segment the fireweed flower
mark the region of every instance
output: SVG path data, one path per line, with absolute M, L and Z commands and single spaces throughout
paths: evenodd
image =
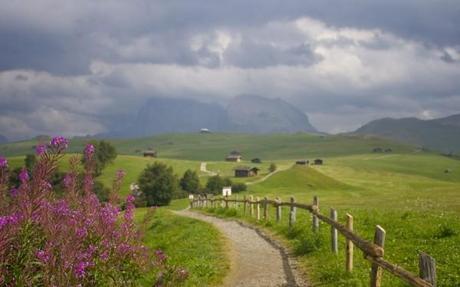
M 95 152 L 95 148 L 93 144 L 87 144 L 85 147 L 84 151 L 84 155 L 86 159 L 91 159 Z
M 40 156 L 45 153 L 47 149 L 45 145 L 37 145 L 35 151 L 36 151 L 36 155 Z
M 10 195 L 11 197 L 15 197 L 17 196 L 19 191 L 18 190 L 17 188 L 12 188 L 10 191 Z
M 8 162 L 5 157 L 1 156 L 0 157 L 0 168 L 7 168 L 8 166 Z
M 67 149 L 69 142 L 69 140 L 61 136 L 59 136 L 52 138 L 52 140 L 50 142 L 50 146 L 55 149 L 59 150 L 63 150 Z
M 35 255 L 36 255 L 36 256 L 42 263 L 46 263 L 48 262 L 50 258 L 50 254 L 44 250 L 38 250 Z
M 29 176 L 28 172 L 26 168 L 23 168 L 20 173 L 19 175 L 19 179 L 22 184 L 24 184 L 28 182 L 29 180 Z

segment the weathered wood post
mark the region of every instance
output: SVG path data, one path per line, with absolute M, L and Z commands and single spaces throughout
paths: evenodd
M 263 216 L 265 221 L 269 220 L 268 219 L 268 205 L 267 201 L 268 201 L 267 197 L 264 197 L 263 212 Z
M 246 200 L 247 202 L 246 196 L 244 196 L 243 199 L 244 203 L 243 201 L 243 213 L 244 217 L 246 214 L 247 204 Z
M 373 287 L 380 287 L 382 278 L 383 270 L 377 264 L 373 263 L 372 264 L 371 268 L 370 281 L 370 286 Z M 375 244 L 381 247 L 384 248 L 385 236 L 386 232 L 381 226 L 377 225 L 376 228 L 374 238 L 374 244 Z
M 250 212 L 250 216 L 253 217 L 254 213 L 253 197 L 252 194 L 249 198 L 249 204 Z
M 228 199 L 226 195 L 224 198 L 225 206 L 225 207 L 227 210 L 229 206 L 228 203 Z
M 190 199 L 189 202 L 190 205 L 190 209 L 193 209 L 193 199 Z
M 319 218 L 315 215 L 313 213 L 312 218 L 312 228 L 314 232 L 318 232 L 319 230 Z M 316 196 L 314 196 L 313 199 L 313 207 L 318 213 L 319 211 L 319 198 Z
M 353 268 L 353 252 L 354 246 L 352 241 L 348 239 L 346 239 L 346 271 L 348 272 L 352 272 Z M 349 214 L 347 212 L 346 216 L 347 220 L 346 221 L 346 226 L 349 231 L 353 232 L 353 217 Z
M 240 196 L 236 195 L 235 208 L 238 209 L 239 208 L 239 204 L 238 199 L 239 201 L 239 197 Z
M 280 222 L 281 218 L 282 210 L 282 206 L 280 205 L 281 201 L 280 198 L 277 197 L 276 200 L 277 204 L 276 205 L 276 221 L 279 222 Z
M 436 263 L 435 259 L 427 254 L 422 252 L 419 256 L 419 268 L 420 274 L 419 274 L 422 279 L 432 284 L 433 287 L 436 287 L 437 285 L 436 267 Z
M 296 198 L 292 197 L 290 199 L 291 206 L 290 206 L 289 223 L 289 227 L 291 227 L 295 224 L 296 220 L 296 207 L 292 206 L 294 205 L 291 205 L 295 203 L 295 199 Z
M 256 201 L 256 217 L 257 221 L 260 221 L 260 199 L 258 196 L 256 199 L 257 203 Z
M 338 233 L 337 229 L 333 226 L 331 224 L 331 249 L 333 253 L 338 254 Z M 337 212 L 335 209 L 331 208 L 330 212 L 330 216 L 331 220 L 336 221 L 337 221 Z

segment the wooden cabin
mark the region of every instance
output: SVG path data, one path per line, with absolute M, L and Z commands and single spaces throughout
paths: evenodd
M 235 173 L 235 177 L 248 177 L 257 176 L 258 173 L 260 169 L 256 167 L 251 168 L 249 167 L 238 167 L 234 169 Z
M 147 150 L 143 152 L 143 156 L 145 157 L 149 157 L 156 158 L 157 156 L 157 152 L 153 150 Z
M 258 164 L 262 163 L 261 159 L 259 158 L 254 158 L 250 161 L 253 163 L 257 163 Z
M 315 159 L 314 162 L 315 165 L 322 165 L 323 164 L 323 160 L 321 159 Z
M 233 162 L 240 162 L 242 158 L 242 156 L 240 155 L 228 155 L 225 159 L 226 161 Z
M 308 165 L 309 163 L 309 161 L 307 160 L 297 160 L 296 163 L 296 165 Z

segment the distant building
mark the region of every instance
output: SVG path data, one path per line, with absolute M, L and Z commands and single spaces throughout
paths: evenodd
M 386 153 L 391 153 L 392 151 L 392 149 L 391 148 L 387 148 L 383 151 Z
M 232 154 L 228 155 L 225 159 L 226 161 L 233 162 L 240 162 L 242 158 L 242 156 L 240 155 L 233 155 Z
M 201 134 L 208 134 L 212 132 L 207 128 L 201 128 L 200 131 Z
M 238 167 L 234 169 L 235 173 L 235 177 L 249 177 L 256 176 L 258 173 L 260 169 L 256 167 L 251 168 L 249 167 Z
M 262 163 L 261 159 L 259 158 L 254 158 L 250 161 L 253 163 L 258 163 L 258 164 Z
M 380 147 L 375 147 L 375 149 L 374 147 L 372 151 L 375 153 L 379 153 L 383 152 L 383 149 Z
M 149 157 L 156 158 L 157 156 L 157 152 L 154 150 L 147 150 L 143 152 L 143 156 L 145 157 Z
M 307 160 L 297 160 L 296 163 L 296 165 L 308 165 L 309 163 L 309 161 Z
M 315 159 L 314 162 L 315 165 L 322 165 L 323 164 L 323 160 L 321 159 Z
M 228 154 L 233 155 L 237 155 L 241 156 L 241 152 L 238 151 L 238 150 L 234 150 L 232 151 Z

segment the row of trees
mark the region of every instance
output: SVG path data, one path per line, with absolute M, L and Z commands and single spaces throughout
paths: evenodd
M 138 178 L 139 187 L 142 192 L 138 197 L 136 201 L 138 205 L 148 206 L 159 205 L 168 205 L 173 198 L 185 198 L 189 194 L 220 194 L 224 186 L 231 186 L 233 192 L 239 192 L 247 190 L 245 183 L 233 183 L 229 178 L 225 178 L 218 175 L 208 178 L 206 185 L 202 186 L 197 172 L 189 169 L 183 175 L 180 179 L 174 174 L 173 168 L 160 162 L 156 162 L 147 166 Z

